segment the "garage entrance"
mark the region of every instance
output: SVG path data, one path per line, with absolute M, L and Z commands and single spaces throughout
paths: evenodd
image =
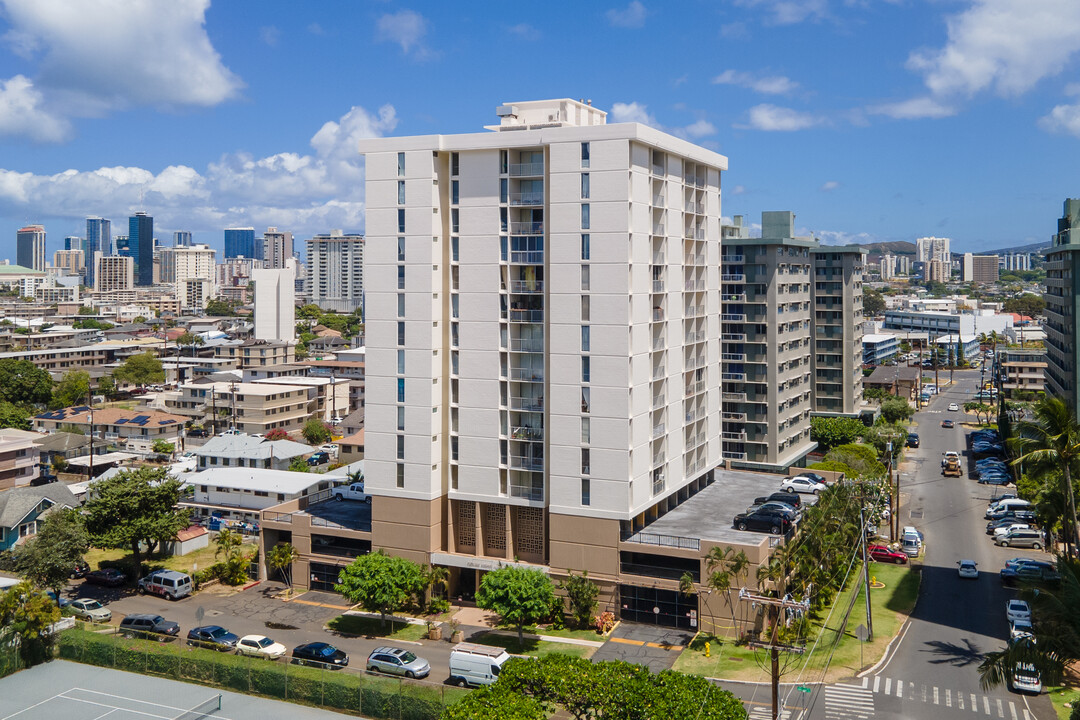
M 625 621 L 691 630 L 696 630 L 697 596 L 686 597 L 677 591 L 626 585 L 620 585 L 620 618 Z

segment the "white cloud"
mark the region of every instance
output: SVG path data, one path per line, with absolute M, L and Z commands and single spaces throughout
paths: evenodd
M 799 87 L 798 83 L 784 76 L 761 76 L 750 73 L 729 69 L 712 79 L 712 83 L 717 84 L 733 85 L 750 89 L 756 92 L 764 94 L 777 94 L 782 95 L 791 93 Z
M 542 34 L 537 28 L 527 23 L 519 23 L 507 28 L 508 32 L 523 39 L 530 40 L 536 40 L 540 38 Z
M 606 14 L 608 21 L 612 26 L 626 28 L 639 28 L 644 26 L 647 11 L 644 5 L 638 0 L 632 0 L 626 8 L 621 10 L 613 9 L 608 10 Z
M 882 115 L 896 119 L 915 119 L 930 118 L 934 119 L 954 116 L 958 112 L 954 106 L 947 104 L 936 98 L 929 96 L 922 96 L 903 101 L 872 106 L 866 109 L 869 114 Z
M 826 181 L 819 189 L 820 191 L 825 192 L 830 192 L 839 189 L 841 185 L 838 181 Z
M 325 30 L 319 23 L 313 22 L 307 26 L 307 30 L 310 34 L 320 36 L 325 34 Z
M 746 194 L 747 191 L 744 185 L 734 185 L 728 192 L 728 194 L 735 195 L 741 195 Z
M 162 228 L 182 228 L 200 231 L 217 231 L 226 224 L 237 223 L 254 226 L 277 225 L 301 234 L 319 232 L 331 227 L 358 228 L 363 224 L 363 166 L 355 145 L 360 138 L 380 136 L 397 126 L 396 110 L 387 104 L 374 114 L 355 106 L 336 121 L 326 122 L 311 139 L 312 154 L 285 152 L 258 159 L 243 153 L 226 154 L 202 171 L 183 165 L 172 165 L 157 173 L 139 167 L 113 167 L 87 171 L 69 170 L 49 176 L 0 169 L 0 214 L 79 219 L 92 213 L 121 218 L 136 209 L 147 209 Z
M 1015 97 L 1026 92 L 1042 79 L 1059 74 L 1080 47 L 1075 40 L 1080 34 L 1080 4 L 1073 0 L 975 0 L 968 9 L 947 19 L 948 42 L 939 50 L 924 50 L 911 53 L 908 68 L 923 74 L 926 86 L 936 96 L 970 97 L 984 90 L 991 90 L 1003 97 Z
M 818 230 L 800 230 L 799 235 L 811 235 L 824 245 L 834 246 L 839 245 L 864 244 L 881 241 L 881 238 L 865 232 L 853 233 L 842 231 Z
M 75 4 L 64 0 L 0 0 L 11 29 L 3 39 L 26 57 L 38 61 L 38 72 L 33 82 L 48 103 L 76 116 L 101 115 L 109 111 L 142 105 L 159 107 L 212 106 L 237 97 L 243 83 L 223 65 L 205 30 L 205 13 L 210 0 L 171 0 L 165 4 L 154 0 L 81 0 Z
M 1038 121 L 1039 127 L 1048 132 L 1071 134 L 1080 138 L 1080 104 L 1062 104 L 1054 107 L 1049 114 L 1043 117 Z
M 63 118 L 55 116 L 43 107 L 43 99 L 41 94 L 29 79 L 21 75 L 17 75 L 6 81 L 0 79 L 0 136 L 6 135 L 23 136 L 37 142 L 58 142 L 67 139 L 71 132 L 70 124 Z
M 382 15 L 377 22 L 377 29 L 380 40 L 390 41 L 399 44 L 406 55 L 414 50 L 420 56 L 428 54 L 423 45 L 423 39 L 427 32 L 427 21 L 421 14 L 411 10 L 401 10 L 395 13 Z
M 760 104 L 749 109 L 749 121 L 747 125 L 739 125 L 735 127 L 768 131 L 795 131 L 809 128 L 822 124 L 825 119 L 811 114 L 769 104 Z
M 743 38 L 749 35 L 746 24 L 742 22 L 733 22 L 731 23 L 721 25 L 720 31 L 720 35 L 725 38 L 732 39 Z
M 822 20 L 828 15 L 828 0 L 736 0 L 735 5 L 752 8 L 759 7 L 763 8 L 768 14 L 767 23 L 778 25 L 787 25 L 800 23 L 809 20 Z
M 260 30 L 260 39 L 266 44 L 271 47 L 277 47 L 282 32 L 276 26 L 263 26 Z
M 626 103 L 613 103 L 609 114 L 613 123 L 634 122 L 649 126 L 684 139 L 696 139 L 715 134 L 717 130 L 713 124 L 702 118 L 686 126 L 674 127 L 665 126 L 658 122 L 654 116 L 647 111 L 647 106 L 636 102 Z

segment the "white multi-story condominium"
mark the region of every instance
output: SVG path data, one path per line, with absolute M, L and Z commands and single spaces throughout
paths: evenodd
M 887 281 L 893 279 L 896 274 L 896 256 L 889 254 L 883 254 L 880 259 L 880 277 L 882 281 Z
M 1052 238 L 1052 246 L 1046 250 L 1046 288 L 1044 296 L 1046 303 L 1044 329 L 1046 333 L 1046 392 L 1070 404 L 1075 412 L 1080 412 L 1080 336 L 1080 290 L 1076 284 L 1080 274 L 1080 199 L 1069 198 L 1064 201 L 1063 215 L 1058 220 L 1057 232 Z
M 364 237 L 359 234 L 345 234 L 340 230 L 331 230 L 330 234 L 319 234 L 307 241 L 307 290 L 311 302 L 323 309 L 349 313 L 361 307 L 363 299 L 363 279 Z
M 105 256 L 97 252 L 95 258 L 94 288 L 97 293 L 130 290 L 134 289 L 134 259 L 126 256 Z
M 17 230 L 17 265 L 39 271 L 44 271 L 46 264 L 46 231 L 42 225 L 30 225 Z
M 79 276 L 85 274 L 85 267 L 84 252 L 79 249 L 73 249 L 69 250 L 61 250 L 54 252 L 54 267 L 62 270 L 65 274 L 73 276 Z
M 995 255 L 976 255 L 972 253 L 964 253 L 962 263 L 962 273 L 961 277 L 963 282 L 987 283 L 988 284 L 997 282 L 999 277 L 999 257 Z
M 292 342 L 295 338 L 295 260 L 290 258 L 282 269 L 265 268 L 252 270 L 252 279 L 255 284 L 254 336 L 256 340 Z
M 215 263 L 216 251 L 204 244 L 197 245 L 182 245 L 160 248 L 160 283 L 173 285 L 175 294 L 179 298 L 184 309 L 197 311 L 205 308 L 207 301 L 215 296 L 217 269 Z
M 374 547 L 452 568 L 453 580 L 468 589 L 475 572 L 515 559 L 548 566 L 553 574 L 581 568 L 609 583 L 618 575 L 618 540 L 706 485 L 720 460 L 720 180 L 727 158 L 639 123 L 606 124 L 606 114 L 586 103 L 563 99 L 503 105 L 491 132 L 361 140 L 366 161 L 366 296 L 367 395 L 366 488 L 377 497 L 372 529 Z
M 813 367 L 812 409 L 816 414 L 855 416 L 860 412 L 863 394 L 863 293 L 862 288 L 866 249 L 857 245 L 842 246 L 819 246 L 811 250 L 814 276 L 811 290 L 814 306 L 812 321 L 813 335 Z
M 950 238 L 939 238 L 931 236 L 916 239 L 916 256 L 915 260 L 918 262 L 928 262 L 932 260 L 937 260 L 947 265 L 951 265 Z
M 262 259 L 266 268 L 285 268 L 287 260 L 293 258 L 293 233 L 288 231 L 278 231 L 276 227 L 269 227 L 262 237 L 263 254 Z

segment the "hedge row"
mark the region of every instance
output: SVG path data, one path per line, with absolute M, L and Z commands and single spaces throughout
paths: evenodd
M 347 712 L 371 718 L 401 720 L 437 720 L 445 705 L 458 701 L 464 691 L 437 685 L 411 683 L 392 678 L 378 677 L 347 671 L 334 671 L 293 665 L 283 661 L 274 662 L 185 646 L 181 641 L 166 643 L 103 634 L 74 628 L 61 634 L 58 645 L 59 657 L 78 662 L 190 682 Z

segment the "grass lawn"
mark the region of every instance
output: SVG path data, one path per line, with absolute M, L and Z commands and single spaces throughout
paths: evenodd
M 339 615 L 328 622 L 326 627 L 332 631 L 348 635 L 379 637 L 409 641 L 419 641 L 427 636 L 427 626 L 404 623 L 393 623 L 388 619 L 385 626 L 380 619 L 354 615 Z
M 800 656 L 791 655 L 786 682 L 798 677 L 820 679 L 822 670 L 828 665 L 825 681 L 829 682 L 853 674 L 877 661 L 912 609 L 917 598 L 920 576 L 905 565 L 871 563 L 870 574 L 886 587 L 871 590 L 874 637 L 872 642 L 860 642 L 855 636 L 856 627 L 866 622 L 862 576 L 854 569 L 848 588 L 837 596 L 830 624 L 835 627 L 851 600 L 853 593 L 857 593 L 858 599 L 830 663 L 829 654 L 836 637 L 835 629 L 820 633 L 828 611 L 811 621 L 814 632 L 821 635 L 817 647 L 813 648 L 813 637 L 808 643 L 806 653 Z M 737 646 L 728 638 L 699 634 L 677 660 L 673 669 L 683 672 L 735 680 L 760 680 L 768 674 L 758 662 L 766 662 L 766 651 Z M 704 657 L 704 643 L 710 642 L 711 657 Z
M 1064 703 L 1069 702 L 1074 706 L 1080 703 L 1080 691 L 1075 688 L 1065 687 L 1049 687 L 1048 694 L 1055 710 L 1056 716 L 1059 720 L 1068 720 L 1073 709 L 1064 707 Z
M 492 646 L 502 647 L 512 654 L 542 657 L 552 654 L 559 653 L 587 659 L 595 652 L 596 648 L 562 643 L 535 640 L 526 637 L 523 645 L 519 644 L 517 638 L 486 632 L 474 635 L 468 638 L 469 641 Z
M 153 569 L 167 569 L 190 573 L 197 569 L 205 570 L 219 560 L 215 558 L 216 546 L 212 542 L 208 547 L 200 549 L 183 556 L 155 557 L 148 558 L 144 556 L 143 563 Z M 93 548 L 84 556 L 91 569 L 98 569 L 101 561 L 122 562 L 131 565 L 131 552 L 117 549 L 101 549 Z M 256 549 L 255 544 L 249 543 L 245 545 L 245 550 L 249 552 Z
M 576 639 L 589 640 L 600 642 L 604 642 L 604 637 L 597 633 L 595 629 L 590 628 L 586 629 L 573 629 L 569 627 L 565 627 L 561 629 L 555 629 L 551 627 L 542 625 L 537 626 L 525 626 L 524 631 L 526 633 Z M 497 629 L 508 631 L 517 632 L 516 626 L 511 626 L 501 625 Z

